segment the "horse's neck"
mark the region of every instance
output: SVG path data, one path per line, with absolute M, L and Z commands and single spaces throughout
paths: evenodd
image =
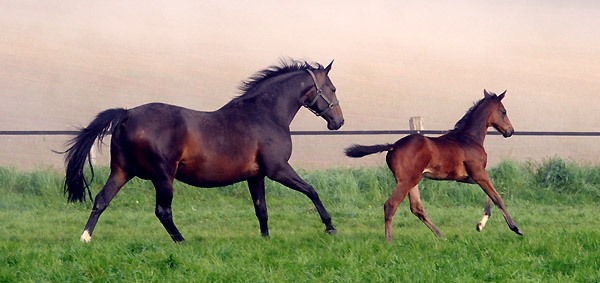
M 300 95 L 301 91 L 296 89 L 272 88 L 261 88 L 254 91 L 259 93 L 249 95 L 245 97 L 236 98 L 224 106 L 219 110 L 226 111 L 250 111 L 256 116 L 261 116 L 272 121 L 277 124 L 283 127 L 289 127 L 292 121 L 301 107 L 300 102 Z

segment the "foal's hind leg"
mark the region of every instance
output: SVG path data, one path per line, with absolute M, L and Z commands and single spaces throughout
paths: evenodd
M 165 178 L 163 179 L 158 179 L 152 180 L 156 190 L 156 203 L 155 214 L 161 222 L 173 240 L 173 241 L 178 242 L 185 241 L 181 234 L 176 227 L 173 221 L 172 216 L 172 211 L 171 207 L 173 196 L 173 179 L 169 178 Z
M 107 207 L 111 201 L 125 183 L 131 179 L 122 171 L 113 169 L 106 183 L 103 187 L 101 191 L 96 196 L 93 209 L 82 234 L 80 238 L 81 242 L 88 243 L 91 241 L 91 236 L 99 218 L 102 213 Z
M 397 208 L 404 199 L 410 190 L 412 188 L 418 184 L 421 178 L 417 178 L 417 179 L 409 181 L 398 181 L 396 188 L 390 197 L 384 205 L 385 227 L 385 236 L 387 241 L 391 242 L 393 237 L 392 236 L 393 226 L 392 224 L 394 215 L 395 215 Z
M 432 222 L 429 218 L 421 202 L 419 188 L 418 190 L 418 184 L 409 191 L 410 208 L 412 213 L 418 217 L 437 237 L 441 238 L 445 237 L 443 235 Z
M 488 220 L 491 215 L 491 201 L 490 197 L 486 195 L 486 203 L 481 221 L 477 224 L 477 231 L 482 231 L 482 230 L 485 226 Z
M 264 178 L 263 176 L 254 178 L 248 180 L 248 184 L 249 188 L 252 198 L 255 209 L 256 215 L 259 221 L 261 233 L 264 238 L 269 238 L 268 224 L 268 219 L 267 208 L 265 198 L 265 193 Z

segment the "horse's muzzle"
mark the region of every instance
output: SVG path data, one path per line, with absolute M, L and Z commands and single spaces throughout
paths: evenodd
M 342 119 L 338 121 L 334 120 L 332 120 L 328 121 L 327 126 L 329 130 L 337 130 L 342 127 L 345 121 L 343 120 L 345 119 Z

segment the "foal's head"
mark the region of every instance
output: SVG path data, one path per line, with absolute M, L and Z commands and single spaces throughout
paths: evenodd
M 308 69 L 309 74 L 313 76 L 314 87 L 312 87 L 301 97 L 301 104 L 309 109 L 318 116 L 323 117 L 327 122 L 327 126 L 329 130 L 338 130 L 344 123 L 344 119 L 336 94 L 336 89 L 328 76 L 328 74 L 331 69 L 333 61 L 327 67 L 313 70 Z
M 505 138 L 510 137 L 514 133 L 514 129 L 507 115 L 507 112 L 504 106 L 501 102 L 505 95 L 506 91 L 499 95 L 487 92 L 484 88 L 484 98 L 490 100 L 489 103 L 490 111 L 487 120 L 487 127 L 492 126 L 501 133 L 502 133 Z

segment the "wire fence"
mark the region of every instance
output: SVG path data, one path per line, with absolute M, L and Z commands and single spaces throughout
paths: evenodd
M 351 130 L 347 131 L 291 131 L 291 135 L 306 136 L 337 135 L 402 135 L 415 134 L 417 133 L 427 135 L 438 135 L 447 133 L 449 130 Z M 600 132 L 574 131 L 517 131 L 512 135 L 525 136 L 561 136 L 566 137 L 570 136 L 577 137 L 595 137 L 600 136 Z M 31 130 L 33 131 L 0 131 L 0 136 L 5 135 L 15 136 L 44 135 L 52 136 L 55 135 L 77 135 L 80 131 L 71 131 L 67 130 L 59 131 Z M 488 131 L 487 135 L 500 135 L 500 133 L 496 131 Z

